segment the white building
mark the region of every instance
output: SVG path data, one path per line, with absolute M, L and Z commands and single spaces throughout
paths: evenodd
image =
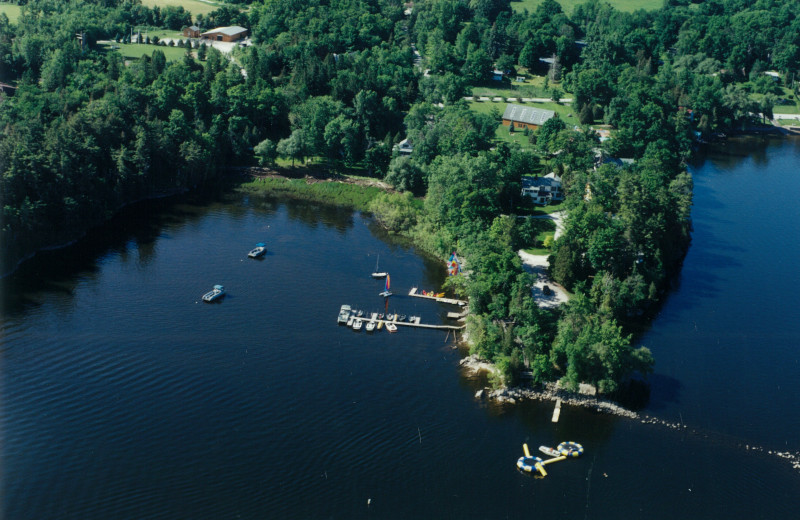
M 394 146 L 394 150 L 398 152 L 401 155 L 411 155 L 413 151 L 413 147 L 407 138 L 401 141 L 396 145 Z
M 527 196 L 531 198 L 534 204 L 543 205 L 547 205 L 555 201 L 560 201 L 564 200 L 561 179 L 556 174 L 552 172 L 543 177 L 523 176 L 522 181 L 523 186 L 521 192 L 523 196 Z

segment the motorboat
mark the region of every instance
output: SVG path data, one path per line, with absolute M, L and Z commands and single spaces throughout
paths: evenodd
M 264 255 L 267 251 L 266 244 L 260 242 L 256 244 L 255 248 L 251 250 L 247 255 L 251 258 L 256 258 Z
M 363 320 L 360 318 L 356 318 L 353 322 L 352 326 L 353 330 L 357 331 L 361 330 L 361 329 L 363 325 Z
M 212 302 L 224 296 L 225 292 L 223 285 L 214 285 L 213 289 L 202 296 L 202 299 L 206 302 Z
M 347 305 L 341 305 L 340 312 L 338 316 L 338 323 L 343 324 L 347 322 L 350 316 L 351 312 L 351 306 Z
M 368 332 L 371 332 L 375 330 L 376 325 L 376 321 L 372 320 L 371 320 L 367 322 L 365 326 L 365 330 Z
M 394 333 L 397 332 L 397 327 L 394 323 L 390 322 L 386 322 L 386 328 L 390 333 Z
M 352 326 L 355 319 L 355 316 L 351 314 L 348 318 L 346 322 L 346 324 L 349 328 L 350 327 Z

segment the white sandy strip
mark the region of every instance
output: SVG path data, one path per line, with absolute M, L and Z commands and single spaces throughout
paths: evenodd
M 540 307 L 552 308 L 568 301 L 568 296 L 566 292 L 562 287 L 551 280 L 547 274 L 548 262 L 548 256 L 544 255 L 533 255 L 521 250 L 518 253 L 524 265 L 531 273 L 535 275 L 536 279 L 532 288 L 532 294 L 535 300 Z M 550 295 L 545 295 L 542 288 L 546 285 L 553 291 Z

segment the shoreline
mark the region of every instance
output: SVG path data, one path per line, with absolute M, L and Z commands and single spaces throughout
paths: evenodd
M 546 383 L 543 390 L 521 387 L 493 389 L 484 388 L 476 392 L 475 399 L 503 406 L 514 405 L 525 400 L 545 402 L 561 401 L 562 405 L 569 405 L 601 413 L 638 421 L 642 424 L 663 427 L 686 434 L 708 436 L 716 433 L 691 428 L 683 422 L 672 422 L 653 416 L 636 412 L 607 399 L 559 388 L 557 383 Z M 772 456 L 786 461 L 796 470 L 800 471 L 800 452 L 781 451 L 741 442 L 736 442 L 739 448 Z M 473 375 L 483 371 L 496 372 L 494 365 L 473 355 L 468 355 L 459 362 L 460 367 Z

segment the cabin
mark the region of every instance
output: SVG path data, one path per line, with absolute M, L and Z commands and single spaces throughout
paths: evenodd
M 508 104 L 502 118 L 502 125 L 509 126 L 513 123 L 516 128 L 527 128 L 533 130 L 540 128 L 545 122 L 555 116 L 555 111 L 513 104 Z
M 182 33 L 184 37 L 193 38 L 199 38 L 201 34 L 200 28 L 195 25 L 183 28 Z
M 525 176 L 522 177 L 522 195 L 530 197 L 533 203 L 539 205 L 547 205 L 555 201 L 564 201 L 564 196 L 561 179 L 553 172 L 552 172 L 543 177 Z
M 200 38 L 215 41 L 230 42 L 234 42 L 246 37 L 248 32 L 248 29 L 238 26 L 231 26 L 229 27 L 219 27 L 200 34 Z

